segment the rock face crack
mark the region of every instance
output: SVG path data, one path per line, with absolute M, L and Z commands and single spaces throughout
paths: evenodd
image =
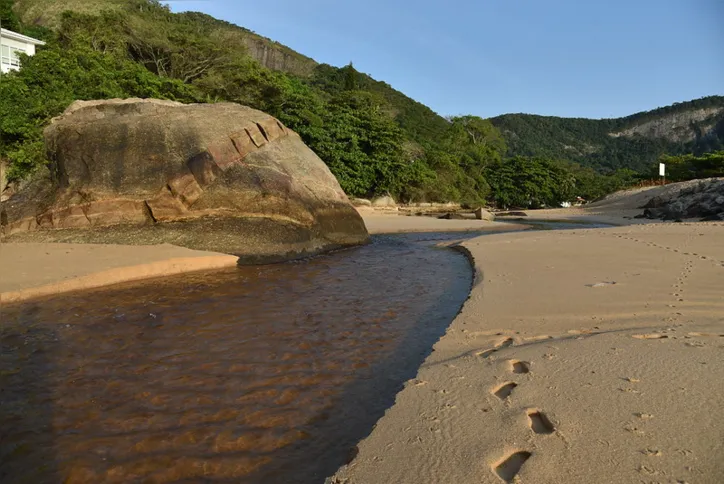
M 154 218 L 153 213 L 147 202 L 144 201 L 144 211 L 146 215 L 154 224 L 158 221 Z

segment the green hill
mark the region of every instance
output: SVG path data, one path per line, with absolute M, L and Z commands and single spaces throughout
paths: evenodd
M 230 36 L 247 50 L 250 56 L 255 58 L 268 68 L 300 75 L 309 75 L 317 63 L 313 60 L 277 42 L 259 35 L 249 30 L 204 14 L 192 12 L 180 14 L 194 20 L 205 27 L 217 37 Z M 148 2 L 144 0 L 15 0 L 13 8 L 19 18 L 25 25 L 39 25 L 55 29 L 62 25 L 62 13 L 69 11 L 89 15 L 99 15 L 104 12 L 133 14 L 138 20 L 156 8 L 155 2 Z
M 502 133 L 507 142 L 510 156 L 539 156 L 567 160 L 604 171 L 627 168 L 645 172 L 655 163 L 662 154 L 704 153 L 724 149 L 724 96 L 710 96 L 620 118 L 596 120 L 591 119 L 551 117 L 523 114 L 508 114 L 493 118 L 492 122 Z

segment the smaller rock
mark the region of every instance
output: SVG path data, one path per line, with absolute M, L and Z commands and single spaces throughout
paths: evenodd
M 474 212 L 476 219 L 481 220 L 491 221 L 495 220 L 495 215 L 481 207 L 477 209 Z
M 659 219 L 664 217 L 665 215 L 664 211 L 660 209 L 654 209 L 648 208 L 644 210 L 643 217 L 640 218 L 656 219 Z
M 375 198 L 371 202 L 372 207 L 384 208 L 393 208 L 398 206 L 394 199 L 390 196 L 384 196 Z
M 664 197 L 658 196 L 654 196 L 656 197 L 651 198 L 646 204 L 638 208 L 646 209 L 655 208 L 659 208 L 665 205 L 668 201 L 663 198 Z
M 7 168 L 5 160 L 0 158 L 0 196 L 3 196 L 5 200 L 10 197 L 10 194 L 5 195 L 6 188 L 8 188 L 8 182 L 6 174 Z
M 724 211 L 720 212 L 721 213 L 709 215 L 700 219 L 700 221 L 704 222 L 715 221 L 724 221 Z
M 512 216 L 523 217 L 527 217 L 527 213 L 522 211 L 509 211 L 505 212 L 499 212 L 495 214 L 496 218 L 498 216 Z
M 370 200 L 366 199 L 357 198 L 353 198 L 350 200 L 353 206 L 358 207 L 370 207 L 372 206 L 372 202 Z
M 457 213 L 454 213 L 450 212 L 452 213 L 447 213 L 438 217 L 438 219 L 457 220 L 462 220 L 466 218 Z

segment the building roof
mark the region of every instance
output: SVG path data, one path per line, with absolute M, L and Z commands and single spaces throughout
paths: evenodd
M 5 29 L 0 28 L 0 35 L 4 38 L 10 39 L 31 44 L 38 45 L 45 45 L 45 42 L 28 36 L 23 35 L 19 33 Z

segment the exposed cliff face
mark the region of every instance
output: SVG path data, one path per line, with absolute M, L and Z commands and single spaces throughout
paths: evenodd
M 708 107 L 710 108 L 695 109 L 671 114 L 639 124 L 624 130 L 610 133 L 610 137 L 631 137 L 637 135 L 650 138 L 662 138 L 674 142 L 687 142 L 711 135 L 720 119 L 724 119 L 724 107 Z
M 312 72 L 317 63 L 312 59 L 295 52 L 288 48 L 270 40 L 250 33 L 243 37 L 244 44 L 248 50 L 248 54 L 262 65 L 270 69 L 290 73 L 301 76 L 307 76 Z

